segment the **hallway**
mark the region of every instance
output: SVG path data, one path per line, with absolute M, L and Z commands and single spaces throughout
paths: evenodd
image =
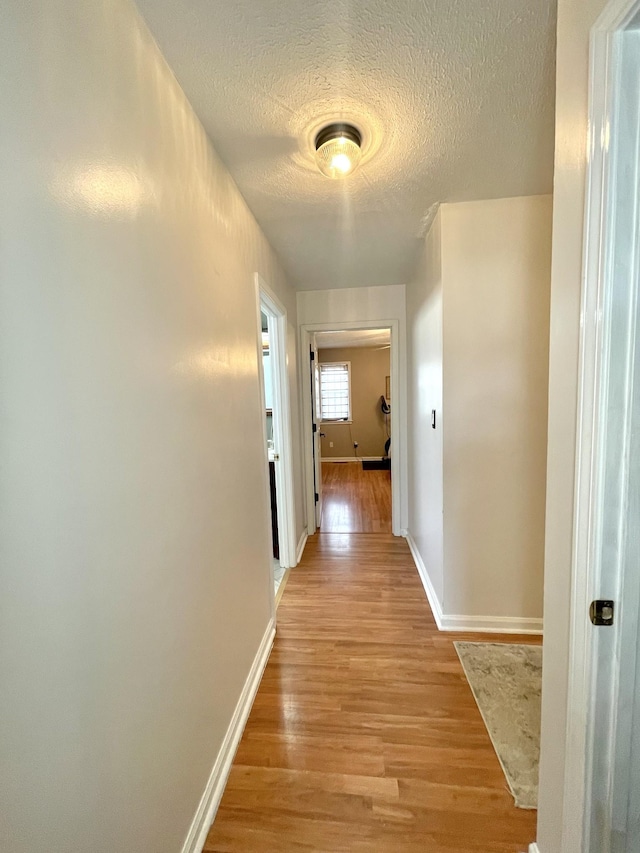
M 617 52 L 640 18 L 631 0 L 484 0 L 453 11 L 446 3 L 141 0 L 7 2 L 1 8 L 2 127 L 0 405 L 0 596 L 2 712 L 0 852 L 87 851 L 98 853 L 201 853 L 207 835 L 210 851 L 526 853 L 584 853 L 593 805 L 583 793 L 588 669 L 597 635 L 584 614 L 602 592 L 591 532 L 626 532 L 624 525 L 589 524 L 603 479 L 595 455 L 618 428 L 608 414 L 631 411 L 621 393 L 634 374 L 625 368 L 608 412 L 609 338 L 621 354 L 635 327 L 615 336 L 611 319 L 634 317 L 608 288 L 636 262 L 629 241 L 607 242 L 617 226 L 635 224 L 616 199 L 619 132 L 637 127 L 617 101 Z M 454 640 L 540 643 L 544 631 L 538 815 L 516 809 L 454 648 Z M 279 487 L 281 567 L 272 563 L 269 439 Z M 270 407 L 264 395 L 265 342 L 279 356 Z M 527 635 L 453 634 L 436 628 L 527 631 Z M 374 464 L 389 454 L 393 471 L 363 471 L 356 458 Z M 266 305 L 278 320 L 265 341 L 259 312 Z
M 513 853 L 523 852 L 535 837 L 536 812 L 516 809 L 452 643 L 456 639 L 500 641 L 500 636 L 444 634 L 437 631 L 405 540 L 386 534 L 319 534 L 309 540 L 301 565 L 292 572 L 278 611 L 277 637 L 223 796 L 221 805 L 204 849 L 210 853 L 316 851 L 354 853 Z M 532 642 L 532 638 L 509 635 L 505 642 Z

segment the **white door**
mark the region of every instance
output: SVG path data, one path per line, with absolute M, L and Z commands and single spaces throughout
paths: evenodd
M 594 159 L 590 176 L 590 205 L 587 218 L 586 287 L 585 291 L 580 450 L 577 469 L 586 489 L 579 482 L 575 574 L 577 587 L 585 583 L 587 598 L 574 597 L 572 679 L 580 679 L 581 637 L 587 647 L 586 668 L 590 673 L 585 687 L 586 707 L 569 709 L 570 715 L 584 714 L 586 722 L 583 842 L 577 848 L 586 853 L 638 853 L 640 847 L 640 356 L 639 244 L 640 108 L 637 83 L 640 78 L 640 33 L 621 26 L 594 40 L 592 105 Z M 613 623 L 597 626 L 590 624 L 585 605 L 588 600 L 613 602 Z
M 321 428 L 320 397 L 320 373 L 318 359 L 318 352 L 315 340 L 315 335 L 312 335 L 310 345 L 310 372 L 312 419 L 312 439 L 315 509 L 315 520 L 316 528 L 320 528 L 322 513 L 322 474 L 321 451 L 321 439 L 322 435 Z

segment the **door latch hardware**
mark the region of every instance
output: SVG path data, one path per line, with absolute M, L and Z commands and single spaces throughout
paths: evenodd
M 598 626 L 611 626 L 614 622 L 614 602 L 610 600 L 594 600 L 590 606 L 589 614 L 592 624 Z

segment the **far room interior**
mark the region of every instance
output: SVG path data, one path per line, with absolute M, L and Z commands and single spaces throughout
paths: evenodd
M 322 331 L 315 334 L 318 357 L 320 431 L 323 501 L 319 532 L 349 533 L 368 533 L 391 532 L 391 456 L 393 451 L 391 432 L 391 329 L 360 329 L 352 330 Z

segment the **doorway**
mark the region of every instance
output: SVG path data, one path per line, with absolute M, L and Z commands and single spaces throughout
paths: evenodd
M 296 564 L 295 510 L 294 505 L 291 421 L 286 351 L 287 345 L 287 313 L 285 308 L 261 277 L 257 273 L 255 279 L 258 314 L 258 347 L 260 363 L 261 406 L 264 431 L 264 459 L 269 487 L 269 515 L 268 519 L 270 544 L 269 559 L 272 571 L 272 585 L 275 605 L 281 597 L 287 573 Z
M 309 530 L 324 533 L 400 533 L 400 484 L 398 408 L 394 403 L 399 395 L 397 337 L 396 322 L 376 324 L 325 324 L 301 327 L 301 344 L 303 353 L 308 353 L 309 373 L 303 388 L 304 426 L 306 443 L 307 513 Z

